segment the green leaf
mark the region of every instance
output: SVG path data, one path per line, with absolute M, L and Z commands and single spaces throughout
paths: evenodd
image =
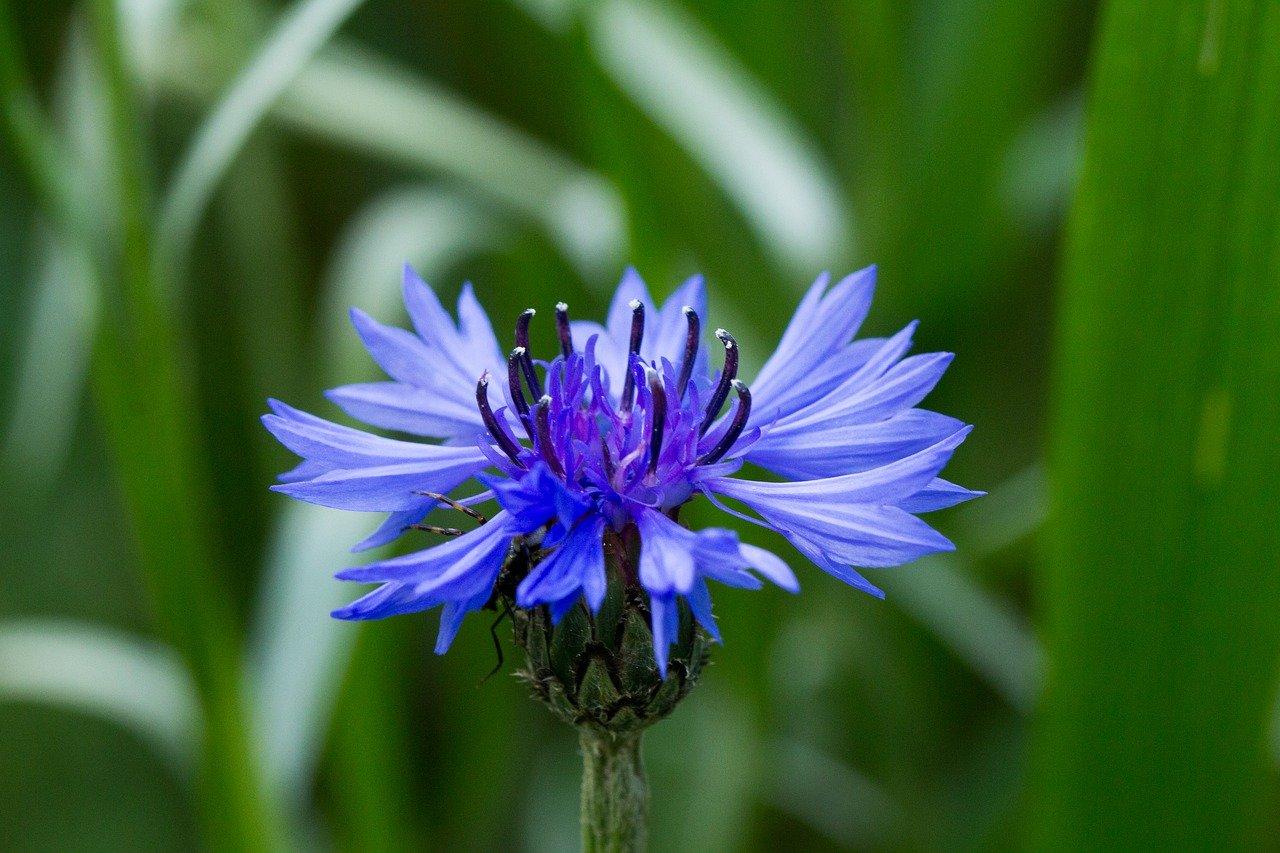
M 1042 584 L 1050 678 L 1038 744 L 1033 846 L 1200 849 L 1259 845 L 1266 723 L 1275 688 L 1280 632 L 1274 604 L 1280 594 L 1280 530 L 1274 510 L 1280 479 L 1280 232 L 1280 5 L 1262 0 L 1187 1 L 1158 4 L 1121 0 L 1110 4 L 1102 24 L 1087 111 L 1084 159 L 1064 269 L 1052 441 L 1049 558 Z

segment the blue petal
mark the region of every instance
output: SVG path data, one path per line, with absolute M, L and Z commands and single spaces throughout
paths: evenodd
M 349 415 L 374 426 L 428 437 L 449 438 L 469 437 L 485 429 L 474 401 L 475 380 L 472 380 L 471 405 L 465 405 L 454 399 L 436 392 L 396 382 L 375 382 L 346 385 L 324 392 L 327 397 Z
M 656 511 L 644 510 L 636 515 L 635 520 L 640 536 L 639 575 L 641 583 L 651 594 L 663 594 L 675 591 L 686 595 L 693 586 L 696 569 L 694 553 L 697 535 Z
M 721 636 L 713 614 L 710 593 L 705 582 L 699 580 L 686 598 L 693 616 L 698 622 L 716 642 L 722 642 Z
M 351 548 L 351 552 L 359 552 L 382 546 L 391 542 L 398 538 L 412 525 L 421 522 L 434 507 L 436 502 L 424 497 L 421 503 L 408 509 L 391 513 L 376 530 Z
M 910 409 L 886 420 L 866 424 L 820 423 L 801 425 L 786 424 L 766 430 L 744 455 L 746 459 L 784 477 L 800 480 L 817 479 L 862 471 L 881 466 L 928 448 L 963 428 L 964 424 L 959 420 L 923 409 Z
M 439 459 L 440 449 L 435 445 L 389 439 L 337 424 L 293 408 L 276 400 L 268 400 L 274 413 L 262 416 L 262 423 L 285 447 L 307 460 L 318 463 L 327 469 L 369 467 L 409 462 Z
M 794 409 L 798 400 L 818 394 L 847 377 L 849 368 L 833 358 L 842 354 L 869 311 L 875 289 L 875 267 L 869 267 L 844 278 L 827 292 L 829 276 L 825 273 L 816 280 L 805 296 L 783 335 L 778 347 L 751 384 L 754 406 L 760 413 L 785 413 Z
M 555 476 L 545 462 L 539 461 L 518 479 L 481 477 L 482 481 L 492 489 L 499 504 L 512 516 L 514 524 L 523 532 L 532 532 L 554 518 L 567 530 L 591 507 L 590 501 L 571 491 L 561 479 Z
M 393 511 L 406 510 L 418 505 L 423 491 L 447 493 L 488 465 L 487 459 L 476 448 L 423 445 L 434 451 L 431 457 L 416 461 L 362 468 L 338 469 L 309 480 L 273 485 L 272 489 L 303 501 L 337 509 L 361 511 Z
M 419 337 L 404 329 L 383 325 L 358 308 L 350 308 L 350 319 L 371 357 L 391 378 L 401 382 L 421 387 L 429 387 L 433 378 L 429 370 L 433 361 L 432 352 Z
M 665 680 L 667 672 L 670 645 L 678 638 L 678 611 L 675 593 L 650 594 L 651 628 L 655 658 L 659 672 Z
M 944 509 L 986 494 L 986 492 L 970 490 L 938 478 L 933 480 L 923 489 L 896 505 L 908 512 L 921 513 Z
M 604 518 L 595 513 L 570 531 L 554 552 L 533 568 L 517 589 L 517 604 L 526 608 L 558 601 L 590 587 L 589 603 L 593 612 L 598 610 L 603 598 L 605 578 L 605 562 L 603 548 Z
M 468 613 L 481 608 L 488 601 L 490 594 L 488 590 L 484 590 L 473 597 L 463 601 L 452 601 L 445 604 L 442 609 L 438 634 L 434 649 L 435 654 L 442 655 L 447 652 L 458 632 L 465 617 Z
M 931 483 L 968 431 L 968 427 L 945 440 L 904 459 L 868 471 L 817 480 L 788 483 L 770 483 L 721 478 L 705 482 L 710 490 L 744 502 L 808 554 L 815 552 L 840 565 L 881 566 L 899 565 L 930 553 L 954 549 L 950 541 L 911 514 L 891 504 L 908 499 Z M 808 550 L 796 541 L 802 538 Z
M 629 339 L 633 311 L 629 304 L 635 299 L 643 304 L 646 314 L 646 320 L 656 314 L 656 308 L 643 280 L 635 269 L 629 266 L 625 270 L 611 303 L 607 316 L 606 326 L 608 333 L 616 343 L 625 348 Z
M 471 283 L 467 282 L 463 287 L 459 296 L 458 305 L 459 329 L 471 356 L 471 363 L 482 370 L 487 369 L 495 371 L 506 365 L 491 323 L 486 313 L 476 298 Z M 476 380 L 472 378 L 471 383 L 473 388 Z
M 512 538 L 519 532 L 511 527 L 511 517 L 503 511 L 486 523 L 462 535 L 427 549 L 398 557 L 344 570 L 335 575 L 342 580 L 362 582 L 391 582 L 415 584 L 421 587 L 421 591 L 434 590 L 471 575 L 477 564 L 489 557 L 497 556 L 500 563 L 510 548 Z

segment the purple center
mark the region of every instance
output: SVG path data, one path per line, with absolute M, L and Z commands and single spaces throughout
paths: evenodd
M 645 328 L 644 304 L 633 300 L 627 373 L 618 399 L 611 394 L 608 373 L 595 357 L 596 337 L 589 339 L 583 352 L 575 351 L 570 337 L 567 307 L 562 303 L 556 307 L 556 324 L 562 352 L 544 366 L 544 378 L 540 379 L 529 347 L 529 327 L 534 310 L 523 311 L 516 324 L 516 345 L 508 359 L 507 392 L 515 417 L 507 417 L 504 409 L 492 410 L 488 396 L 489 374 L 482 375 L 475 390 L 478 408 L 489 435 L 481 443 L 495 443 L 504 455 L 492 460 L 515 478 L 540 460 L 572 491 L 591 500 L 617 527 L 625 524 L 628 501 L 667 511 L 689 499 L 695 483 L 739 443 L 751 412 L 751 393 L 737 377 L 739 346 L 725 330 L 715 332 L 725 351 L 724 366 L 714 385 L 700 390 L 691 378 L 699 347 L 700 319 L 694 308 L 684 307 L 688 330 L 678 370 L 666 357 L 647 363 L 640 356 Z M 731 390 L 738 396 L 731 418 L 719 418 Z

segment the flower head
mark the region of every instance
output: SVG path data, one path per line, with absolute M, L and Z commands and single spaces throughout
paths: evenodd
M 939 478 L 939 473 L 971 428 L 952 418 L 916 407 L 942 376 L 952 356 L 942 353 L 908 356 L 914 323 L 889 338 L 853 340 L 871 305 L 876 272 L 871 267 L 832 284 L 824 274 L 808 290 L 774 353 L 750 385 L 740 378 L 738 342 L 725 330 L 715 331 L 716 371 L 703 340 L 705 295 L 701 278 L 690 279 L 659 309 L 635 271 L 625 273 L 604 324 L 570 320 L 565 304 L 554 311 L 560 350 L 547 360 L 536 360 L 528 342 L 532 308 L 517 319 L 514 347 L 504 359 L 489 321 L 468 285 L 459 299 L 456 323 L 425 284 L 406 267 L 403 295 L 416 335 L 352 310 L 353 325 L 390 381 L 343 386 L 327 395 L 347 413 L 376 427 L 444 440 L 437 445 L 385 438 L 328 422 L 274 401 L 265 426 L 304 461 L 273 488 L 304 501 L 341 509 L 390 512 L 387 521 L 356 548 L 381 545 L 421 522 L 449 493 L 474 477 L 487 487 L 474 501 L 495 500 L 502 510 L 469 532 L 428 527 L 455 537 L 431 548 L 338 573 L 338 578 L 380 585 L 333 615 L 346 619 L 369 619 L 443 606 L 437 652 L 446 651 L 465 615 L 509 593 L 518 609 L 546 608 L 553 623 L 582 603 L 594 614 L 604 603 L 612 571 L 647 604 L 657 666 L 663 673 L 679 628 L 680 601 L 708 634 L 718 639 L 707 581 L 756 589 L 766 580 L 794 593 L 799 584 L 784 560 L 722 528 L 691 531 L 677 522 L 679 507 L 701 495 L 730 513 L 779 532 L 821 569 L 873 595 L 882 595 L 857 568 L 895 566 L 954 546 L 915 514 L 946 507 L 980 495 Z M 736 476 L 746 461 L 787 479 L 775 483 Z M 518 577 L 503 576 L 514 548 L 526 554 Z

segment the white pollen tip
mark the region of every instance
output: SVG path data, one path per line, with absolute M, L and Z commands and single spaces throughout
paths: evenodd
M 562 313 L 567 312 L 568 308 L 567 303 L 563 302 L 558 302 L 555 307 L 557 311 Z
M 525 347 L 521 346 L 518 346 L 513 349 L 512 354 L 513 356 L 522 357 L 526 351 Z
M 628 303 L 630 308 L 633 312 L 641 309 L 642 305 L 641 301 L 637 299 L 633 299 Z
M 531 307 L 526 309 L 522 313 L 531 317 L 536 315 L 536 309 Z
M 692 314 L 696 314 L 695 309 L 691 306 L 685 304 L 682 308 L 682 312 L 687 315 Z
M 548 405 L 552 402 L 552 398 L 548 395 L 544 394 L 539 400 L 538 403 L 541 405 Z

